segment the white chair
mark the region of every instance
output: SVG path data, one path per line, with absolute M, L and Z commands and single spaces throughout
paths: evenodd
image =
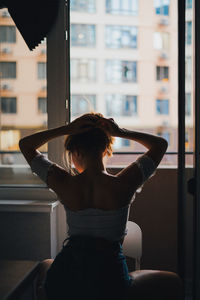
M 123 245 L 123 252 L 125 256 L 130 257 L 135 259 L 135 270 L 140 270 L 140 261 L 142 254 L 142 232 L 140 227 L 135 223 L 131 221 L 129 221 L 128 220 L 127 225 L 128 232 L 124 240 Z

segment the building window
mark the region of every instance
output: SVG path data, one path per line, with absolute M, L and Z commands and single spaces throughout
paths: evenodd
M 115 151 L 119 151 L 121 148 L 130 147 L 131 143 L 130 140 L 126 139 L 123 139 L 116 137 L 114 143 L 113 147 Z
M 192 43 L 192 23 L 193 22 L 190 21 L 186 22 L 186 43 L 187 45 L 191 45 Z
M 186 59 L 185 64 L 186 62 L 185 68 L 186 80 L 191 80 L 192 76 L 192 58 L 193 57 L 190 56 L 186 57 Z
M 157 99 L 156 102 L 156 113 L 159 115 L 168 115 L 169 113 L 169 100 L 163 99 Z
M 186 0 L 186 8 L 188 9 L 192 8 L 192 0 Z
M 169 33 L 165 32 L 155 32 L 154 35 L 154 48 L 160 50 L 168 51 L 169 49 Z
M 46 79 L 46 63 L 44 62 L 38 62 L 37 64 L 38 70 L 37 68 L 38 72 L 38 79 Z
M 137 96 L 127 95 L 112 94 L 108 94 L 105 96 L 106 104 L 106 112 L 107 116 L 133 116 L 137 115 Z
M 128 61 L 112 60 L 106 60 L 106 81 L 111 83 L 130 82 L 136 82 L 137 80 L 137 62 Z
M 169 10 L 170 0 L 154 0 L 155 13 L 158 15 L 167 15 L 165 16 L 169 15 Z
M 0 62 L 0 72 L 1 76 L 0 77 L 3 78 L 16 78 L 16 62 Z
M 96 27 L 95 25 L 77 24 L 72 24 L 71 27 L 71 45 L 74 46 L 90 47 L 94 47 L 96 43 Z
M 96 109 L 96 95 L 81 95 L 75 94 L 77 95 L 72 95 L 71 101 L 72 107 L 72 116 L 75 117 L 82 114 L 95 111 Z
M 15 43 L 16 41 L 16 27 L 14 26 L 0 26 L 0 42 L 2 43 L 6 42 L 4 43 Z
M 95 13 L 96 11 L 96 0 L 71 0 L 70 3 L 70 9 L 73 11 L 84 12 L 91 13 Z
M 106 47 L 109 48 L 119 49 L 120 48 L 137 48 L 137 34 L 138 32 L 137 27 L 131 26 L 124 26 L 108 25 L 110 26 L 106 26 Z
M 159 81 L 163 80 L 164 81 L 168 81 L 169 77 L 169 67 L 167 66 L 157 66 L 156 69 L 156 80 Z
M 157 135 L 164 138 L 166 141 L 167 139 L 168 145 L 169 147 L 170 143 L 170 133 L 166 131 L 162 131 L 164 132 L 157 132 Z
M 15 150 L 18 146 L 20 137 L 20 133 L 19 130 L 1 130 L 0 139 L 1 149 L 2 151 L 6 151 Z M 10 158 L 10 159 L 13 164 L 13 158 L 14 157 Z
M 138 0 L 106 0 L 106 13 L 108 13 L 116 15 L 137 15 L 138 13 Z
M 185 108 L 185 112 L 186 116 L 191 116 L 191 93 L 186 93 L 186 97 L 185 101 L 186 99 Z
M 90 59 L 71 59 L 71 79 L 75 81 L 88 82 L 97 80 L 96 79 L 96 60 Z
M 1 112 L 5 114 L 15 114 L 17 111 L 16 102 L 16 98 L 14 97 L 2 97 L 1 100 Z
M 46 114 L 47 112 L 47 99 L 43 97 L 39 97 L 38 100 L 38 112 L 41 114 Z

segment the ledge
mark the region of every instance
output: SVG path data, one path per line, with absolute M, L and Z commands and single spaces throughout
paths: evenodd
M 58 206 L 59 205 L 59 201 L 58 200 L 54 201 L 48 201 L 28 200 L 16 200 L 12 199 L 14 200 L 0 200 L 0 212 L 33 212 L 52 213 L 54 209 L 54 208 Z

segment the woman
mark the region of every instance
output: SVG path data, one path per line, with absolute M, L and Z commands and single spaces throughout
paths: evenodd
M 68 233 L 69 237 L 62 250 L 54 260 L 46 260 L 42 264 L 39 282 L 42 283 L 45 278 L 45 293 L 41 283 L 38 289 L 38 299 L 67 299 L 71 300 L 82 299 L 100 300 L 113 299 L 146 299 L 150 300 L 163 299 L 176 300 L 181 299 L 181 283 L 179 278 L 175 273 L 156 271 L 136 271 L 129 275 L 125 258 L 122 252 L 123 239 L 126 234 L 126 224 L 131 203 L 136 190 L 154 173 L 162 158 L 167 148 L 166 140 L 158 136 L 122 129 L 111 119 L 106 119 L 100 114 L 91 114 L 82 115 L 68 125 L 34 134 L 20 140 L 20 149 L 34 172 L 57 194 L 66 211 L 68 225 L 69 229 Z M 113 137 L 125 138 L 138 142 L 147 148 L 147 152 L 134 162 L 114 176 L 106 172 L 103 160 L 106 155 L 110 156 L 112 152 Z M 66 134 L 65 149 L 72 160 L 78 175 L 72 176 L 71 172 L 46 159 L 37 149 L 44 144 L 52 139 Z

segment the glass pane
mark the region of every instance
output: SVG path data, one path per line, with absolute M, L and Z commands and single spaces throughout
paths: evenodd
M 90 13 L 95 13 L 96 9 L 96 0 L 71 0 L 70 3 L 70 7 L 72 11 Z
M 185 77 L 186 82 L 185 109 L 186 125 L 186 129 L 185 144 L 186 152 L 192 152 L 193 150 L 193 125 L 194 119 L 193 108 L 194 110 L 193 101 L 194 94 L 193 85 L 193 48 L 194 46 L 192 30 L 193 22 L 193 17 L 192 2 L 194 1 L 190 1 L 186 0 L 186 20 L 185 24 L 186 38 L 185 44 L 186 56 L 185 68 L 186 67 L 185 73 L 186 79 Z M 190 157 L 186 156 L 186 166 L 192 166 L 193 164 L 193 155 L 190 155 Z
M 96 1 L 96 10 L 95 17 L 87 18 L 81 10 L 77 8 L 76 12 L 71 8 L 71 67 L 72 119 L 86 112 L 94 111 L 102 113 L 106 117 L 112 117 L 121 127 L 133 130 L 147 132 L 162 136 L 167 139 L 169 144 L 168 152 L 177 152 L 177 106 L 178 82 L 177 71 L 178 67 L 177 54 L 177 1 L 161 0 L 143 0 L 139 1 L 127 0 L 106 0 L 104 6 L 101 1 Z M 115 139 L 114 152 L 141 152 L 147 150 L 136 142 L 119 139 Z M 123 164 L 132 160 L 132 155 L 115 155 L 108 160 L 109 164 Z M 161 163 L 172 165 L 177 163 L 177 155 L 169 154 Z M 95 37 L 95 46 L 91 46 L 91 36 Z M 152 12 L 148 11 L 151 6 Z
M 30 51 L 21 36 L 7 10 L 2 8 L 0 11 L 0 185 L 41 184 L 43 183 L 35 176 L 31 172 L 31 171 L 19 149 L 18 143 L 20 138 L 33 133 L 47 128 L 46 97 L 46 43 L 44 42 L 33 51 Z M 48 147 L 44 146 L 40 150 L 46 152 Z

